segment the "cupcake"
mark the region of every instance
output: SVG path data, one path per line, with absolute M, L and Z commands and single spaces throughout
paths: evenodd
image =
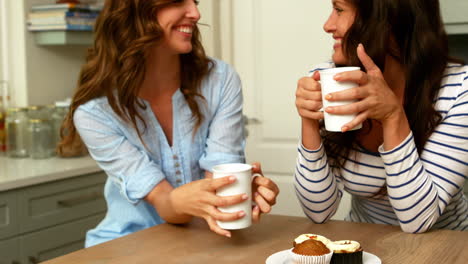
M 359 242 L 348 240 L 341 240 L 339 241 L 334 241 L 327 245 L 333 251 L 333 255 L 331 259 L 331 264 L 362 264 L 363 262 L 362 258 L 363 250 Z
M 294 247 L 290 251 L 291 256 L 293 263 L 298 264 L 329 264 L 333 253 L 333 251 L 328 248 L 327 244 L 332 242 L 326 238 L 322 236 L 311 234 L 303 234 L 295 239 L 293 245 Z
M 323 236 L 314 234 L 303 234 L 294 239 L 293 247 L 295 244 L 299 244 L 307 240 L 311 239 L 320 241 L 326 245 L 327 245 L 332 242 L 327 238 Z

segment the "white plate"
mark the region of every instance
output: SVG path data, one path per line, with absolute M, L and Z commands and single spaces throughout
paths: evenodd
M 289 255 L 289 248 L 288 250 L 284 250 L 273 254 L 266 259 L 266 264 L 292 264 L 292 262 Z M 364 251 L 363 254 L 363 264 L 381 264 L 381 259 L 376 256 L 370 253 Z

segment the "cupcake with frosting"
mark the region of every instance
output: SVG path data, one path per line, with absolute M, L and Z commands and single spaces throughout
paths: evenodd
M 304 234 L 299 236 L 294 240 L 293 245 L 294 246 L 290 251 L 291 256 L 293 263 L 298 264 L 326 264 L 330 263 L 333 252 L 327 245 L 332 242 L 325 237 L 319 235 L 311 234 Z
M 334 241 L 327 245 L 333 251 L 333 255 L 331 259 L 331 264 L 362 264 L 363 262 L 362 258 L 363 250 L 359 242 L 350 240 L 342 240 L 338 241 Z

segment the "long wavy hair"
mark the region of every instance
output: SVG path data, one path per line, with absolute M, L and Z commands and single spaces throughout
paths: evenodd
M 434 109 L 434 101 L 439 90 L 444 71 L 449 61 L 461 62 L 448 57 L 448 40 L 440 14 L 439 0 L 346 0 L 356 8 L 355 20 L 345 35 L 343 42 L 344 52 L 348 60 L 348 65 L 357 66 L 364 68 L 357 56 L 356 48 L 360 42 L 364 45 L 366 51 L 380 69 L 385 70 L 385 59 L 388 55 L 393 57 L 403 66 L 406 83 L 404 95 L 404 109 L 414 136 L 416 147 L 420 154 L 430 135 L 441 120 L 441 115 Z M 356 146 L 358 131 L 352 131 L 344 133 L 334 133 L 328 132 L 321 128 L 325 147 L 335 165 L 339 167 L 344 165 L 351 149 Z M 371 121 L 367 120 L 368 127 L 372 128 Z
M 82 68 L 78 80 L 78 87 L 73 97 L 69 112 L 62 127 L 62 140 L 58 149 L 59 153 L 71 145 L 79 137 L 73 122 L 73 115 L 78 107 L 95 98 L 105 96 L 113 110 L 118 116 L 135 128 L 141 141 L 143 131 L 139 130 L 137 126 L 138 120 L 142 121 L 146 129 L 146 124 L 138 110 L 146 107 L 137 97 L 146 72 L 145 63 L 151 49 L 163 40 L 164 33 L 157 20 L 156 15 L 159 10 L 169 5 L 183 2 L 179 0 L 106 0 L 103 8 L 95 24 L 94 41 L 94 46 L 88 50 L 87 61 Z M 191 42 L 193 48 L 190 53 L 180 55 L 181 90 L 196 122 L 194 128 L 195 132 L 202 123 L 203 117 L 196 98 L 203 98 L 199 91 L 202 80 L 212 69 L 213 63 L 206 55 L 201 43 L 200 30 L 195 25 Z

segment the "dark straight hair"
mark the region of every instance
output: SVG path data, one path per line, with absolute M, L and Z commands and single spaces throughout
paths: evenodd
M 434 109 L 434 101 L 440 88 L 441 81 L 448 62 L 451 60 L 448 54 L 448 40 L 440 13 L 439 0 L 346 0 L 356 8 L 356 14 L 354 22 L 344 37 L 343 46 L 349 65 L 363 67 L 357 56 L 356 49 L 359 43 L 363 44 L 366 51 L 380 69 L 384 71 L 385 59 L 388 55 L 393 57 L 402 64 L 405 73 L 406 85 L 404 95 L 404 107 L 415 141 L 418 152 L 420 153 L 429 137 L 441 120 L 441 115 Z M 329 155 L 335 161 L 337 166 L 343 166 L 350 149 L 355 145 L 357 132 L 337 133 L 332 133 L 322 130 L 324 137 L 324 145 Z

